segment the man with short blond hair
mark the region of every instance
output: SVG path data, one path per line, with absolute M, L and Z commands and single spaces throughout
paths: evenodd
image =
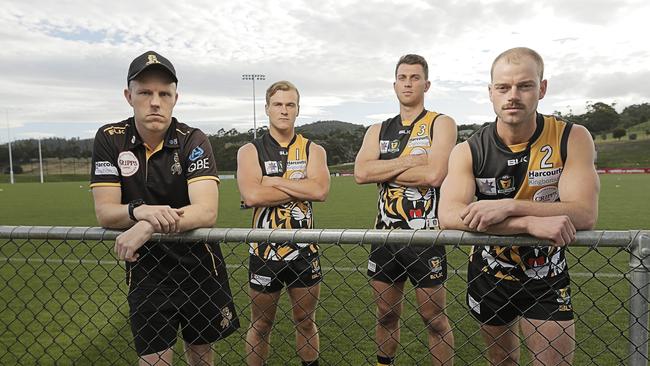
M 467 302 L 471 313 L 480 323 L 482 335 L 487 345 L 487 356 L 491 365 L 518 365 L 520 358 L 519 330 L 532 355 L 533 365 L 571 365 L 575 347 L 575 332 L 570 283 L 565 247 L 575 239 L 576 230 L 590 230 L 597 220 L 599 181 L 594 166 L 594 144 L 588 131 L 583 127 L 537 112 L 538 103 L 546 94 L 547 82 L 543 77 L 543 60 L 534 50 L 519 47 L 505 51 L 496 58 L 492 66 L 489 94 L 497 120 L 477 131 L 470 139 L 454 148 L 449 163 L 449 173 L 442 187 L 440 210 L 442 228 L 484 232 L 497 235 L 527 234 L 552 242 L 553 246 L 513 247 L 494 245 L 473 247 L 468 268 Z
M 269 118 L 269 131 L 258 139 L 241 147 L 238 153 L 237 181 L 244 207 L 253 207 L 253 228 L 284 228 L 288 229 L 313 228 L 312 201 L 324 201 L 328 195 L 330 182 L 326 153 L 323 148 L 295 132 L 295 121 L 299 113 L 299 92 L 293 84 L 287 81 L 278 81 L 267 89 L 265 111 Z M 247 364 L 259 366 L 264 365 L 268 358 L 270 350 L 270 337 L 282 288 L 286 286 L 292 306 L 292 313 L 296 331 L 296 350 L 304 366 L 318 366 L 319 338 L 316 322 L 316 310 L 320 294 L 320 282 L 322 278 L 318 248 L 316 243 L 287 243 L 261 242 L 250 244 L 249 279 L 251 303 L 251 322 L 246 339 Z

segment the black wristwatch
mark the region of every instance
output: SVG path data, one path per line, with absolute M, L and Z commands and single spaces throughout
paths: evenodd
M 134 215 L 134 209 L 146 203 L 141 199 L 136 199 L 128 203 L 128 214 L 130 219 L 134 221 L 138 221 L 138 220 Z

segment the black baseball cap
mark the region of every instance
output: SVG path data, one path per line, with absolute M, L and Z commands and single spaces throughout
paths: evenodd
M 174 66 L 172 64 L 168 59 L 154 51 L 147 51 L 133 60 L 129 67 L 127 78 L 127 84 L 145 70 L 151 67 L 157 67 L 167 71 L 175 82 L 178 82 Z

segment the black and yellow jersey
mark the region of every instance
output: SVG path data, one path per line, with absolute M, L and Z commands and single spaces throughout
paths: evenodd
M 572 124 L 552 116 L 537 114 L 535 131 L 529 142 L 512 146 L 506 146 L 497 135 L 496 122 L 490 124 L 477 131 L 468 141 L 472 156 L 477 200 L 491 200 L 509 198 L 542 202 L 555 202 L 560 200 L 558 186 L 566 158 L 568 138 Z M 496 277 L 511 280 L 537 279 L 557 276 L 564 273 L 567 267 L 564 248 L 554 247 L 533 247 L 475 246 L 472 251 L 471 261 L 482 261 L 484 271 L 494 274 Z
M 295 135 L 287 146 L 282 146 L 268 133 L 252 142 L 257 150 L 259 163 L 264 176 L 274 176 L 297 180 L 306 178 L 307 166 L 311 141 L 299 134 Z M 277 206 L 269 207 L 254 207 L 252 228 L 264 228 L 309 229 L 313 228 L 312 202 L 308 201 L 292 201 Z M 317 252 L 317 244 L 307 243 L 279 243 L 264 242 L 250 244 L 250 254 L 269 260 L 292 260 L 297 258 L 301 251 Z
M 438 227 L 437 220 L 437 208 L 439 192 L 439 187 L 408 187 L 389 182 L 378 183 L 379 196 L 378 201 L 378 213 L 375 223 L 375 228 L 380 229 L 422 229 L 427 228 L 434 229 Z M 413 121 L 402 121 L 400 114 L 382 123 L 379 136 L 380 160 L 387 160 L 409 155 L 427 154 L 432 143 L 434 122 L 441 114 L 425 110 Z
M 147 205 L 168 205 L 173 208 L 181 208 L 190 204 L 188 185 L 194 182 L 204 180 L 213 180 L 219 182 L 215 160 L 210 142 L 202 131 L 180 122 L 174 117 L 163 139 L 158 146 L 147 146 L 138 133 L 133 116 L 132 117 L 120 122 L 104 125 L 97 131 L 94 142 L 91 171 L 91 188 L 104 187 L 115 187 L 121 189 L 121 203 L 125 204 L 137 199 L 143 199 Z M 161 287 L 174 288 L 180 286 L 199 286 L 191 278 L 204 278 L 211 271 L 216 271 L 214 254 L 218 249 L 218 243 L 206 243 L 199 245 L 192 243 L 181 243 L 147 242 L 136 252 L 141 255 L 136 262 L 126 262 L 127 272 L 127 281 L 141 287 Z

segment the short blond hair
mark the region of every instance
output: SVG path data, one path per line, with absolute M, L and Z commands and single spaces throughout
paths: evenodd
M 296 92 L 298 99 L 297 101 L 299 106 L 300 96 L 298 89 L 290 81 L 282 80 L 283 81 L 278 81 L 272 84 L 266 91 L 266 104 L 269 105 L 270 103 L 270 98 L 278 91 L 288 91 L 293 90 Z
M 493 62 L 490 73 L 491 81 L 493 78 L 493 74 L 495 66 L 499 61 L 503 59 L 509 63 L 519 64 L 522 58 L 527 56 L 533 59 L 533 60 L 537 65 L 540 81 L 543 80 L 544 68 L 544 63 L 542 57 L 535 51 L 529 48 L 525 47 L 515 47 L 507 50 L 498 55 Z

